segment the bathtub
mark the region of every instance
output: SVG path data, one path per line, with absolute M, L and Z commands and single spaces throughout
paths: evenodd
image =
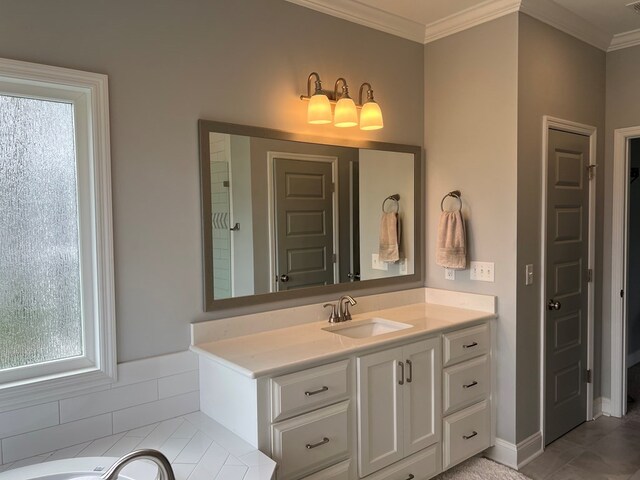
M 83 458 L 74 458 L 52 461 L 5 471 L 0 474 L 0 480 L 96 480 L 119 459 L 114 457 L 85 457 Z M 125 467 L 118 478 L 120 480 L 155 480 L 159 469 L 153 464 L 144 460 L 138 460 Z

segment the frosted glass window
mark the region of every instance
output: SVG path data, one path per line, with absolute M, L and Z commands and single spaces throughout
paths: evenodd
M 76 160 L 73 105 L 69 103 L 0 95 L 0 370 L 70 358 L 83 355 L 83 324 L 82 320 Z

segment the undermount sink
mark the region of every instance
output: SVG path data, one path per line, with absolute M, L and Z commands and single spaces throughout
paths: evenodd
M 376 317 L 364 320 L 352 321 L 323 328 L 323 330 L 336 334 L 352 338 L 366 338 L 380 335 L 413 327 L 413 325 L 397 322 L 382 318 Z

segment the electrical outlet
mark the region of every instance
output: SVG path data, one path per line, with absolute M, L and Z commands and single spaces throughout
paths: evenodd
M 444 270 L 445 275 L 445 279 L 450 280 L 455 280 L 455 271 L 454 269 L 446 268 Z
M 534 281 L 533 264 L 527 264 L 525 268 L 525 285 L 528 286 L 533 285 Z
M 470 279 L 478 281 L 493 282 L 495 281 L 494 272 L 494 262 L 485 262 L 471 261 L 470 272 Z
M 402 275 L 408 275 L 408 263 L 406 258 L 402 259 L 401 259 L 399 263 L 399 274 Z
M 372 261 L 371 268 L 375 270 L 389 271 L 388 270 L 388 263 L 379 260 L 379 254 L 375 253 L 377 254 L 372 254 Z

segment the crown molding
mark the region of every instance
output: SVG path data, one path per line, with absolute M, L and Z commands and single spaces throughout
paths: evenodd
M 636 29 L 631 31 L 619 34 L 614 35 L 610 45 L 607 51 L 613 51 L 630 47 L 640 45 L 640 29 Z
M 475 26 L 518 11 L 522 0 L 489 0 L 476 6 L 464 10 L 427 25 L 426 25 L 423 43 L 428 43 Z
M 520 8 L 520 11 L 529 15 L 553 27 L 577 38 L 603 51 L 607 51 L 611 43 L 611 35 L 601 30 L 596 26 L 588 22 L 569 10 L 549 0 L 522 0 Z
M 286 0 L 293 3 L 323 13 L 413 41 L 425 44 L 517 11 L 522 12 L 604 51 L 611 51 L 640 44 L 640 29 L 612 36 L 569 10 L 550 0 L 489 0 L 427 25 L 395 15 L 355 0 Z
M 425 26 L 421 23 L 410 20 L 361 3 L 355 0 L 286 0 L 292 3 L 362 25 L 423 44 Z

